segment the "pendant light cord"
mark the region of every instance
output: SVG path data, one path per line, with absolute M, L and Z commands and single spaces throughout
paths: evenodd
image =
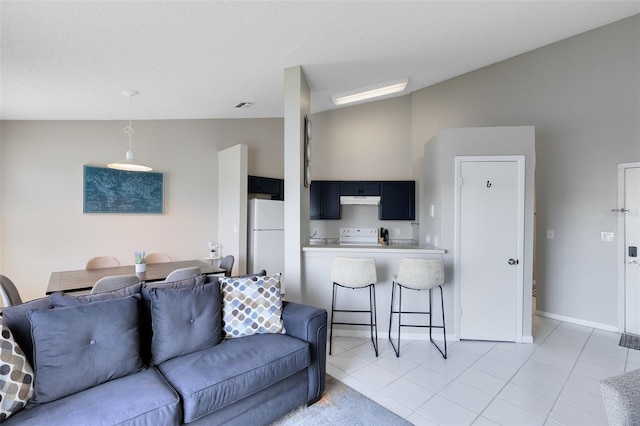
M 132 105 L 133 95 L 129 95 L 130 99 L 130 115 L 129 126 L 124 128 L 124 133 L 128 134 L 129 136 L 129 151 L 132 151 L 132 135 L 134 134 L 134 130 L 132 127 Z

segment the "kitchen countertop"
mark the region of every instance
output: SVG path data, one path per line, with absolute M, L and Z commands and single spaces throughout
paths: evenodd
M 340 251 L 344 252 L 373 253 L 403 253 L 426 254 L 443 254 L 447 252 L 444 249 L 430 245 L 410 245 L 404 244 L 384 246 L 354 245 L 324 244 L 314 244 L 302 247 L 302 251 L 309 252 L 335 252 Z

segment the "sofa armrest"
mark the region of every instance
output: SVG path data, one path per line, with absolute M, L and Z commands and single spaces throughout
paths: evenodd
M 301 304 L 290 302 L 284 302 L 282 316 L 286 334 L 300 339 L 309 343 L 311 354 L 311 363 L 308 369 L 309 379 L 309 392 L 307 402 L 309 406 L 321 398 L 325 388 L 326 360 L 327 311 L 323 309 Z
M 616 376 L 604 379 L 600 381 L 600 390 L 605 408 L 609 424 L 613 426 L 622 425 L 635 425 L 640 424 L 640 369 Z

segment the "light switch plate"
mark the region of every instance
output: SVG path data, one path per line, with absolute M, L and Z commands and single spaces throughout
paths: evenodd
M 615 233 L 611 232 L 601 232 L 601 241 L 604 242 L 613 242 L 615 239 Z

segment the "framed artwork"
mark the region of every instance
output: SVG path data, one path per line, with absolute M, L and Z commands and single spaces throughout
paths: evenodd
M 84 165 L 83 213 L 145 214 L 164 214 L 163 186 L 163 174 L 156 172 L 139 172 L 118 170 L 109 168 Z

